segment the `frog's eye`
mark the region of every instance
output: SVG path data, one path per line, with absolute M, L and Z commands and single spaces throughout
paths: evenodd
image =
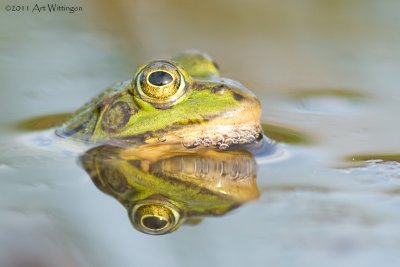
M 169 233 L 176 229 L 177 224 L 178 225 L 180 217 L 178 210 L 173 205 L 167 204 L 151 201 L 146 201 L 141 203 L 137 204 L 131 209 L 130 216 L 131 221 L 134 227 L 140 231 L 148 234 L 152 234 L 156 235 Z
M 136 75 L 135 84 L 136 91 L 139 97 L 159 108 L 167 108 L 178 101 L 186 91 L 186 82 L 181 70 L 172 63 L 165 61 L 156 61 L 148 64 L 140 70 L 138 74 Z

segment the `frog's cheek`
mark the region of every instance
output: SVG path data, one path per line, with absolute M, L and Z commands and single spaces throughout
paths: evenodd
M 114 133 L 119 131 L 124 128 L 129 121 L 132 116 L 137 113 L 138 108 L 132 106 L 125 102 L 120 101 L 115 103 L 107 110 L 105 112 L 102 116 L 101 121 L 101 127 L 103 131 L 110 133 Z
M 129 210 L 129 215 L 132 225 L 138 230 L 144 233 L 158 235 L 170 233 L 177 229 L 181 223 L 181 217 L 179 209 L 170 203 L 164 203 L 163 201 L 147 200 L 143 200 L 134 204 Z

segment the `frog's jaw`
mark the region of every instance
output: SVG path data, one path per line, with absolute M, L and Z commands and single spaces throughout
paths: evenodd
M 159 131 L 148 133 L 148 137 L 143 142 L 150 144 L 163 142 L 165 144 L 177 144 L 181 143 L 185 148 L 193 148 L 201 146 L 206 147 L 217 148 L 224 150 L 232 146 L 239 144 L 250 144 L 258 141 L 262 138 L 263 134 L 260 124 L 261 109 L 260 104 L 257 99 L 253 98 L 248 100 L 237 108 L 225 112 L 215 117 L 204 117 L 204 121 L 185 125 L 179 125 L 179 127 L 171 126 Z

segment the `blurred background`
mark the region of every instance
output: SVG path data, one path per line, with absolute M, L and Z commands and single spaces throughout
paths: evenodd
M 398 151 L 400 144 L 392 142 L 397 138 L 399 129 L 392 116 L 399 113 L 398 64 L 400 57 L 398 50 L 400 40 L 397 11 L 400 4 L 396 1 L 283 1 L 220 1 L 119 1 L 107 1 L 61 1 L 59 5 L 82 7 L 83 11 L 50 13 L 46 12 L 6 12 L 2 7 L 1 46 L 1 69 L 4 95 L 1 99 L 2 112 L 1 120 L 5 121 L 40 114 L 74 110 L 103 88 L 118 81 L 131 79 L 137 65 L 151 59 L 167 58 L 185 49 L 196 49 L 208 53 L 219 63 L 223 75 L 239 81 L 258 94 L 263 103 L 263 120 L 309 128 L 319 136 L 323 136 L 331 153 L 354 152 L 375 150 Z M 329 100 L 319 99 L 300 107 L 286 98 L 293 92 L 308 90 L 321 91 L 333 89 L 355 91 L 362 95 L 361 103 L 338 97 Z M 365 110 L 363 104 L 372 98 L 374 103 Z M 10 2 L 2 1 L 3 5 L 25 3 L 21 1 Z M 324 121 L 324 127 L 320 127 L 321 113 Z
M 35 4 L 47 6 L 51 1 L 2 0 L 0 8 L 0 78 L 1 82 L 0 113 L 0 136 L 3 149 L 0 153 L 0 266 L 150 266 L 164 264 L 170 266 L 239 266 L 245 264 L 255 266 L 399 266 L 400 235 L 397 228 L 400 222 L 400 200 L 397 194 L 400 187 L 400 122 L 400 49 L 400 2 L 395 0 L 375 1 L 371 0 L 231 1 L 227 0 L 207 1 L 160 0 L 148 1 L 117 0 L 55 1 L 59 6 L 82 7 L 80 12 L 31 12 Z M 260 201 L 251 203 L 227 217 L 207 220 L 197 227 L 184 227 L 176 233 L 165 237 L 150 237 L 133 231 L 122 207 L 115 201 L 99 192 L 72 158 L 62 163 L 20 141 L 28 134 L 11 127 L 15 122 L 35 116 L 73 111 L 112 83 L 131 79 L 137 66 L 148 60 L 170 57 L 185 49 L 196 49 L 207 53 L 219 64 L 222 75 L 241 82 L 258 96 L 263 106 L 263 123 L 288 129 L 308 138 L 308 144 L 282 144 L 290 155 L 289 159 L 268 165 L 259 160 L 260 169 L 258 181 L 262 195 Z M 6 11 L 7 6 L 30 6 L 31 11 Z M 362 162 L 352 166 L 356 158 Z M 350 163 L 352 168 L 341 168 Z

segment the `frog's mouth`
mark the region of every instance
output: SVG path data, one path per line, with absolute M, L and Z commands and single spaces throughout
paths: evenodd
M 236 145 L 250 144 L 255 143 L 263 138 L 263 132 L 260 123 L 261 110 L 259 102 L 255 98 L 255 101 L 250 101 L 239 109 L 227 111 L 216 116 L 203 117 L 203 121 L 186 124 L 174 124 L 154 132 L 148 132 L 140 136 L 142 143 L 149 144 L 161 143 L 168 144 L 176 144 L 181 143 L 185 148 L 206 147 L 217 148 L 224 150 Z
M 262 129 L 258 123 L 234 123 L 230 125 L 219 124 L 220 119 L 216 119 L 212 124 L 205 126 L 192 128 L 190 131 L 181 131 L 178 136 L 181 140 L 182 145 L 187 148 L 193 148 L 198 146 L 211 147 L 216 147 L 222 150 L 227 149 L 235 145 L 252 144 L 262 139 Z

